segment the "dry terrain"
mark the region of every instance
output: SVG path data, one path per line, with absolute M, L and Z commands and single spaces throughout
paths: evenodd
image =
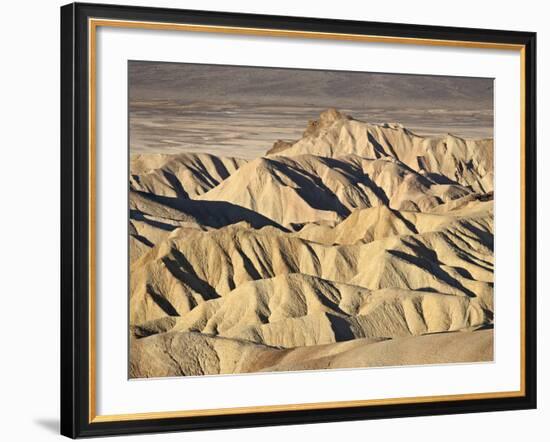
M 462 138 L 451 134 L 421 136 L 396 123 L 371 124 L 330 109 L 311 121 L 298 141 L 273 140 L 273 148 L 253 159 L 189 152 L 132 154 L 130 168 L 130 378 L 270 371 L 485 361 L 493 360 L 493 140 L 489 138 Z

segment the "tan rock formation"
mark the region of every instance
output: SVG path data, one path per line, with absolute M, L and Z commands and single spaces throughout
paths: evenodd
M 361 122 L 331 108 L 309 124 L 301 141 L 279 142 L 263 157 L 249 161 L 188 153 L 173 155 L 144 154 L 132 156 L 130 178 L 130 376 L 148 377 L 417 364 L 492 360 L 493 292 L 493 165 L 492 140 L 467 140 L 456 136 L 420 137 L 396 123 L 379 125 Z

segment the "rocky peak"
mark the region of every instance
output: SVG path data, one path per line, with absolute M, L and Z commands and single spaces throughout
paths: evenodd
M 321 128 L 325 128 L 329 126 L 336 121 L 344 119 L 351 119 L 344 114 L 333 108 L 330 108 L 322 112 L 321 112 L 319 120 L 310 120 L 306 129 L 303 135 L 305 137 L 318 135 Z

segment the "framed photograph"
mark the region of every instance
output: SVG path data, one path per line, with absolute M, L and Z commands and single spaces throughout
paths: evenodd
M 536 202 L 535 33 L 74 3 L 61 8 L 61 433 L 73 437 L 289 424 L 536 408 Z

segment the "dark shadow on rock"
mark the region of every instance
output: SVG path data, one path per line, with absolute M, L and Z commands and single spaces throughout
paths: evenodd
M 288 230 L 274 221 L 254 211 L 244 207 L 223 201 L 195 200 L 155 195 L 141 192 L 137 192 L 143 197 L 157 203 L 167 206 L 195 219 L 202 225 L 209 227 L 218 228 L 244 221 L 250 224 L 253 228 L 258 229 L 267 226 L 271 226 L 288 233 Z M 132 218 L 143 220 L 149 223 L 149 220 L 142 218 L 144 214 L 131 213 Z M 170 225 L 172 231 L 174 227 Z
M 462 267 L 454 266 L 454 270 L 461 276 L 465 278 L 470 280 L 474 280 L 474 279 L 470 272 L 466 269 Z
M 477 327 L 476 327 L 474 331 L 486 330 L 490 329 L 494 329 L 494 324 L 490 323 L 488 324 L 484 324 Z
M 391 212 L 400 220 L 404 223 L 409 230 L 415 234 L 419 233 L 414 224 L 403 216 L 400 211 L 396 210 L 394 210 L 390 208 Z
M 325 164 L 332 169 L 337 170 L 349 179 L 355 188 L 359 188 L 358 184 L 361 184 L 369 188 L 384 205 L 389 206 L 389 199 L 384 190 L 377 185 L 368 175 L 364 173 L 362 169 L 351 163 L 333 158 L 323 157 L 319 159 Z
M 372 134 L 369 130 L 367 135 L 368 141 L 373 145 L 376 157 L 377 158 L 385 157 L 387 156 L 391 156 L 395 158 L 397 158 L 397 156 L 391 144 L 388 140 L 384 140 L 387 142 L 388 147 L 390 150 L 390 152 L 386 152 L 383 147 L 379 142 Z
M 425 176 L 436 184 L 443 185 L 453 185 L 463 187 L 461 184 L 456 181 L 452 180 L 448 177 L 444 175 L 436 173 L 431 172 L 427 172 Z
M 411 265 L 413 265 L 430 273 L 435 277 L 448 285 L 461 291 L 470 297 L 476 297 L 475 293 L 465 287 L 456 279 L 442 269 L 437 261 L 437 257 L 434 261 L 435 252 L 428 249 L 419 252 L 419 256 L 409 254 L 396 250 L 387 250 L 388 253 L 397 258 Z
M 494 247 L 494 237 L 493 233 L 485 231 L 474 225 L 471 221 L 467 220 L 463 220 L 459 223 L 477 238 L 478 238 L 481 243 L 487 247 L 492 251 Z
M 236 248 L 236 251 L 239 255 L 243 261 L 243 264 L 247 272 L 251 277 L 253 280 L 257 280 L 262 279 L 262 277 L 252 262 L 245 253 L 244 253 L 238 248 Z
M 174 230 L 177 226 L 159 221 L 150 219 L 146 217 L 144 213 L 138 210 L 130 209 L 130 220 L 134 220 L 144 222 L 148 224 L 153 227 L 166 231 L 170 231 Z
M 153 247 L 154 245 L 151 241 L 144 237 L 140 235 L 138 235 L 130 234 L 130 236 L 134 238 L 141 243 L 147 246 L 148 247 Z
M 200 293 L 205 300 L 215 299 L 220 297 L 216 290 L 209 284 L 198 276 L 194 268 L 184 255 L 177 248 L 172 248 L 171 253 L 174 259 L 170 259 L 168 256 L 161 259 L 166 267 L 174 277 L 191 288 L 195 292 Z
M 441 232 L 441 236 L 447 243 L 452 248 L 460 251 L 460 258 L 469 263 L 490 272 L 493 272 L 493 267 L 492 263 L 486 261 L 474 255 L 468 250 L 463 247 L 461 247 L 459 243 L 462 243 L 463 239 L 453 232 L 449 230 L 445 231 L 446 232 Z M 492 247 L 489 248 L 492 250 Z
M 295 190 L 303 200 L 307 202 L 313 209 L 328 211 L 333 211 L 340 215 L 345 217 L 349 214 L 349 210 L 342 204 L 338 198 L 323 182 L 319 176 L 299 168 L 291 166 L 285 163 L 269 159 L 263 159 L 268 162 L 269 166 L 275 169 L 279 172 L 288 177 L 298 186 Z
M 170 185 L 176 194 L 178 198 L 188 198 L 189 196 L 176 176 L 172 173 L 165 170 L 161 170 L 166 180 Z
M 349 322 L 345 319 L 341 317 L 326 313 L 326 316 L 329 321 L 335 337 L 336 342 L 346 341 L 356 339 L 351 329 Z
M 166 315 L 171 316 L 179 316 L 179 314 L 173 305 L 163 296 L 157 293 L 150 284 L 147 284 L 147 292 L 153 300 L 163 311 Z

